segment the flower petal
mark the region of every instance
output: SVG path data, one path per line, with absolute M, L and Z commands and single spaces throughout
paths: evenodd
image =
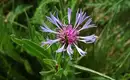
M 69 46 L 68 44 L 67 48 L 67 52 L 71 60 L 72 60 L 71 54 L 73 54 L 73 51 L 70 44 Z
M 41 25 L 42 32 L 43 31 L 44 32 L 48 32 L 57 34 L 59 32 L 56 32 L 47 27 L 47 26 L 44 22 L 42 27 Z M 44 26 L 44 27 L 43 28 L 43 26 Z
M 77 50 L 81 56 L 85 56 L 86 52 L 81 49 L 75 44 L 74 44 Z
M 71 17 L 71 13 L 72 11 L 69 7 L 68 10 L 68 22 L 70 25 Z
M 80 30 L 82 30 L 88 28 L 88 25 L 92 22 L 92 18 L 90 18 L 84 25 Z
M 89 35 L 91 36 L 79 37 L 79 38 L 84 40 L 78 40 L 81 41 L 85 43 L 94 43 L 98 37 L 95 35 Z
M 93 27 L 97 27 L 93 24 L 90 25 L 91 21 L 92 23 L 92 18 L 88 19 L 88 20 L 84 25 L 79 31 Z
M 62 24 L 58 18 L 58 15 L 57 18 L 53 15 L 52 14 L 51 12 L 50 14 L 52 19 L 56 21 L 54 22 L 57 22 L 62 28 Z
M 45 42 L 44 43 L 43 41 L 41 46 L 48 45 L 49 45 L 49 47 L 53 44 L 59 41 L 60 41 L 60 39 L 56 39 L 54 40 L 49 40 Z
M 89 19 L 89 16 L 86 16 L 86 13 L 83 13 L 80 18 L 78 24 L 79 25 L 83 23 L 88 17 Z
M 59 25 L 57 24 L 56 20 L 51 18 L 47 16 L 46 17 L 49 21 L 55 25 L 60 29 L 61 29 Z
M 75 27 L 74 25 L 75 29 L 81 24 L 88 18 L 90 17 L 85 15 L 87 14 L 84 12 L 82 12 L 81 8 L 78 14 L 78 10 L 76 14 L 76 18 Z
M 62 52 L 66 49 L 64 49 L 65 45 L 65 43 L 62 47 L 55 51 L 58 53 Z
M 72 51 L 71 45 L 68 45 L 67 49 L 67 53 L 70 55 L 73 54 L 73 49 Z
M 76 27 L 77 24 L 81 15 L 79 12 L 79 10 L 78 8 L 76 15 L 76 19 L 74 27 Z M 80 11 L 81 11 L 81 10 L 80 9 Z

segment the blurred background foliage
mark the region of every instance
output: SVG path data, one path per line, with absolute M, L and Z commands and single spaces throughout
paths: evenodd
M 88 80 L 129 80 L 130 78 L 130 20 L 130 0 L 0 0 L 0 80 L 83 80 L 81 79 Z M 73 13 L 72 18 L 73 18 L 72 23 L 76 22 L 75 21 L 75 15 L 76 11 L 80 8 L 93 18 L 93 23 L 97 25 L 97 28 L 93 28 L 82 32 L 81 35 L 95 34 L 99 37 L 96 43 L 92 44 L 85 44 L 81 43 L 78 45 L 89 53 L 84 57 L 76 57 L 78 53 L 75 50 L 74 58 L 71 62 L 67 56 L 62 57 L 62 54 L 56 54 L 55 51 L 58 48 L 59 44 L 54 44 L 51 48 L 47 49 L 47 51 L 45 47 L 40 47 L 41 41 L 45 41 L 47 37 L 56 37 L 46 33 L 42 33 L 40 27 L 44 21 L 50 28 L 55 29 L 54 25 L 50 24 L 48 20 L 47 22 L 46 16 L 49 16 L 50 12 L 57 14 L 57 12 L 62 22 L 67 22 L 67 11 L 68 7 L 72 9 Z

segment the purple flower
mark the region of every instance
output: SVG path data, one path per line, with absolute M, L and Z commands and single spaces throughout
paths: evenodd
M 42 46 L 47 45 L 45 44 L 49 45 L 49 47 L 53 44 L 57 42 L 60 42 L 62 44 L 61 48 L 60 48 L 57 50 L 56 51 L 57 53 L 65 51 L 67 51 L 68 54 L 71 58 L 71 56 L 73 53 L 73 51 L 72 46 L 76 46 L 75 47 L 81 56 L 83 56 L 87 53 L 81 49 L 77 46 L 77 42 L 80 41 L 86 43 L 94 43 L 96 41 L 97 37 L 97 36 L 93 34 L 94 35 L 87 36 L 81 37 L 83 36 L 79 36 L 80 31 L 85 30 L 83 29 L 87 29 L 93 27 L 97 27 L 93 24 L 90 24 L 92 20 L 88 15 L 87 17 L 85 12 L 82 12 L 82 10 L 78 10 L 76 14 L 76 20 L 74 26 L 71 24 L 71 11 L 72 13 L 71 9 L 68 8 L 68 25 L 64 24 L 60 21 L 58 17 L 56 17 L 51 14 L 50 13 L 50 17 L 47 17 L 48 20 L 56 26 L 57 26 L 57 31 L 54 31 L 47 27 L 47 26 L 44 22 L 43 26 L 41 26 L 43 32 L 45 32 L 54 33 L 57 37 L 57 39 L 53 40 L 49 40 L 45 42 L 42 42 Z M 82 25 L 80 24 L 82 24 L 84 23 L 84 24 L 82 28 L 78 27 Z

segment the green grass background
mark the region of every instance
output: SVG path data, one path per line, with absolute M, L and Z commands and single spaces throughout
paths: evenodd
M 130 0 L 0 0 L 0 80 L 129 80 L 130 78 Z M 72 24 L 74 24 L 76 11 L 80 8 L 93 18 L 93 23 L 98 27 L 82 31 L 81 35 L 86 35 L 95 34 L 99 37 L 97 41 L 93 44 L 87 44 L 79 43 L 78 47 L 79 46 L 88 53 L 85 57 L 81 57 L 75 49 L 74 50 L 73 60 L 71 61 L 68 56 L 64 53 L 65 55 L 60 54 L 56 54 L 55 51 L 59 46 L 61 44 L 53 44 L 50 48 L 46 50 L 46 47 L 40 47 L 41 41 L 45 41 L 48 37 L 54 39 L 55 36 L 47 33 L 43 33 L 40 28 L 40 27 L 44 21 L 51 29 L 57 28 L 48 21 L 47 22 L 46 16 L 49 16 L 50 12 L 54 13 L 54 14 L 58 13 L 59 17 L 62 22 L 67 22 L 67 8 L 71 8 L 73 12 L 72 15 Z

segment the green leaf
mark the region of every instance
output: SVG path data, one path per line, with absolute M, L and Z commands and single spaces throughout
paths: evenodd
M 50 55 L 41 47 L 35 43 L 26 39 L 24 39 L 23 41 L 22 39 L 23 45 L 23 46 L 26 50 L 26 51 L 30 53 L 31 55 L 36 56 L 40 58 L 50 58 Z
M 60 68 L 55 74 L 55 75 L 60 77 L 61 78 L 63 74 L 64 71 L 63 68 Z
M 96 74 L 106 78 L 112 80 L 116 80 L 106 75 L 96 71 L 82 66 L 76 65 L 74 65 L 72 66 L 78 69 L 82 70 Z
M 41 71 L 40 74 L 43 75 L 45 75 L 52 74 L 56 71 L 53 69 L 49 71 Z
M 11 37 L 12 41 L 21 46 L 22 44 L 22 40 L 14 37 L 16 36 L 12 34 Z
M 30 55 L 35 56 L 41 60 L 44 58 L 50 58 L 50 56 L 45 50 L 35 43 L 26 39 L 23 40 L 15 38 L 12 37 L 12 40 L 16 43 L 24 48 Z
M 32 70 L 31 66 L 27 60 L 24 60 L 24 64 L 25 68 L 28 73 L 33 74 L 33 70 Z
M 52 67 L 53 69 L 54 65 L 55 67 L 57 62 L 55 60 L 49 59 L 43 59 L 43 62 L 48 65 Z

